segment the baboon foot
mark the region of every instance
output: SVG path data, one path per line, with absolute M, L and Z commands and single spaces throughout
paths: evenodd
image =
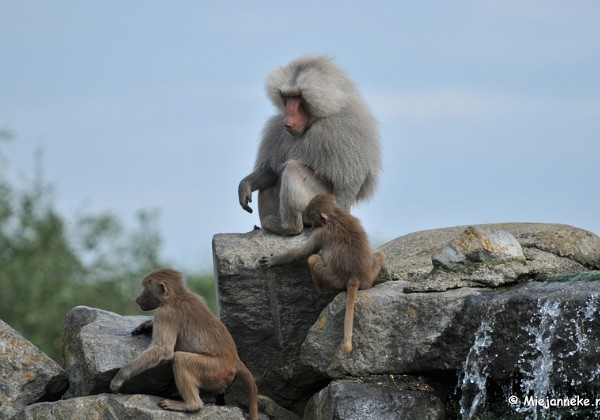
M 282 236 L 290 236 L 297 235 L 303 232 L 303 227 L 301 224 L 299 227 L 295 226 L 283 226 L 279 217 L 271 215 L 269 215 L 262 220 L 262 227 L 266 230 L 272 233 Z
M 202 409 L 205 406 L 201 400 L 198 402 L 183 402 L 172 400 L 166 399 L 159 402 L 160 407 L 166 410 L 184 412 L 196 412 Z

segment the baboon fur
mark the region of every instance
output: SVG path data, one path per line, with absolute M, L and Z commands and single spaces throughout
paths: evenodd
M 312 224 L 313 230 L 305 244 L 279 255 L 262 257 L 258 263 L 264 267 L 268 267 L 287 264 L 308 257 L 308 263 L 314 284 L 318 288 L 324 287 L 337 290 L 346 289 L 347 293 L 344 327 L 344 335 L 343 350 L 348 353 L 352 352 L 352 343 L 354 308 L 356 296 L 359 289 L 366 289 L 372 286 L 385 260 L 383 251 L 372 251 L 367 236 L 358 219 L 350 214 L 346 209 L 337 205 L 332 195 L 320 194 L 313 198 L 304 212 L 305 220 Z
M 259 147 L 253 172 L 241 181 L 238 189 L 240 204 L 246 211 L 253 212 L 248 204 L 252 199 L 252 192 L 258 190 L 259 215 L 263 228 L 281 235 L 299 234 L 303 228 L 302 212 L 313 197 L 320 193 L 333 194 L 340 206 L 349 209 L 356 202 L 370 198 L 376 189 L 381 168 L 381 147 L 377 124 L 368 107 L 354 84 L 331 58 L 323 56 L 303 56 L 273 70 L 267 78 L 266 91 L 278 112 L 267 121 Z M 289 134 L 287 125 L 286 101 L 289 97 L 301 100 L 300 110 L 309 120 L 304 132 Z
M 235 344 L 226 327 L 208 308 L 203 298 L 189 290 L 180 272 L 169 268 L 161 268 L 148 273 L 142 281 L 143 291 L 136 299 L 136 303 L 145 311 L 156 309 L 154 319 L 141 324 L 132 331 L 134 335 L 152 331 L 152 345 L 132 361 L 122 367 L 110 384 L 111 392 L 118 392 L 125 382 L 132 377 L 165 361 L 172 360 L 175 383 L 184 401 L 162 400 L 159 405 L 166 410 L 194 412 L 201 410 L 204 404 L 199 395 L 199 389 L 218 395 L 224 393 L 236 377 L 241 379 L 248 389 L 250 418 L 254 420 L 258 419 L 257 396 L 257 388 L 253 376 L 239 358 Z

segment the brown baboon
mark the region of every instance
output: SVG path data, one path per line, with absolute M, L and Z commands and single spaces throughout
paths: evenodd
M 269 231 L 282 235 L 299 234 L 303 229 L 302 213 L 309 201 L 318 193 L 329 193 L 334 195 L 341 206 L 348 209 L 357 201 L 368 199 L 375 191 L 381 166 L 381 149 L 377 125 L 367 106 L 353 83 L 340 68 L 335 65 L 330 58 L 321 56 L 304 56 L 273 70 L 267 78 L 266 89 L 269 97 L 279 112 L 269 119 L 264 129 L 253 172 L 240 182 L 238 190 L 240 206 L 248 212 L 252 212 L 250 205 L 253 191 L 259 190 L 258 199 L 259 215 L 262 227 Z
M 366 289 L 371 287 L 381 268 L 385 259 L 384 253 L 380 251 L 373 252 L 369 244 L 367 236 L 358 219 L 350 214 L 347 210 L 337 204 L 333 195 L 325 194 L 319 194 L 312 199 L 304 211 L 304 220 L 313 225 L 314 229 L 304 245 L 290 250 L 280 255 L 263 257 L 258 261 L 262 266 L 267 267 L 287 264 L 308 256 L 308 263 L 313 280 L 317 287 L 324 286 L 339 290 L 347 289 L 347 296 L 344 326 L 344 335 L 343 350 L 349 354 L 352 350 L 352 338 L 354 305 L 358 289 Z
M 187 412 L 196 412 L 203 408 L 204 404 L 199 395 L 199 389 L 218 395 L 224 393 L 237 376 L 246 384 L 249 394 L 249 406 L 250 416 L 253 420 L 258 418 L 257 397 L 257 387 L 252 375 L 239 358 L 234 341 L 225 326 L 208 308 L 203 298 L 188 289 L 180 272 L 167 268 L 153 270 L 143 278 L 143 292 L 135 299 L 141 310 L 147 311 L 157 309 L 153 320 L 140 324 L 131 334 L 138 334 L 152 329 L 152 345 L 131 362 L 122 367 L 110 384 L 111 392 L 117 392 L 128 379 L 167 360 L 172 360 L 175 383 L 184 402 L 165 399 L 160 402 L 162 409 Z

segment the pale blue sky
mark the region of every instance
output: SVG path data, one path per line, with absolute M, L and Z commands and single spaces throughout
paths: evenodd
M 304 53 L 331 54 L 358 85 L 379 121 L 384 151 L 384 170 L 375 198 L 354 208 L 373 240 L 380 243 L 414 231 L 456 225 L 495 222 L 554 222 L 574 225 L 600 234 L 600 1 L 486 1 L 422 2 L 308 1 L 298 3 L 266 1 L 235 2 L 163 1 L 44 2 L 0 0 L 0 127 L 14 131 L 15 140 L 1 146 L 13 173 L 32 173 L 35 150 L 43 150 L 45 177 L 56 187 L 55 204 L 68 219 L 82 209 L 92 212 L 110 210 L 130 222 L 138 209 L 159 208 L 165 254 L 178 268 L 210 267 L 211 238 L 216 233 L 249 231 L 259 218 L 242 211 L 237 202 L 237 183 L 251 171 L 263 122 L 274 110 L 264 94 L 265 75 L 274 67 Z

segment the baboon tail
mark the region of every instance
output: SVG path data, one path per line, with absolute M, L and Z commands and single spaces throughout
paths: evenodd
M 357 280 L 350 280 L 347 284 L 347 289 L 346 306 L 344 322 L 344 331 L 343 350 L 347 353 L 351 353 L 353 348 L 352 344 L 353 326 L 354 310 L 356 295 L 358 290 L 359 284 Z
M 238 368 L 237 372 L 238 376 L 241 380 L 246 386 L 248 391 L 249 408 L 250 420 L 258 420 L 258 392 L 257 388 L 256 383 L 252 374 L 240 360 L 238 363 Z

